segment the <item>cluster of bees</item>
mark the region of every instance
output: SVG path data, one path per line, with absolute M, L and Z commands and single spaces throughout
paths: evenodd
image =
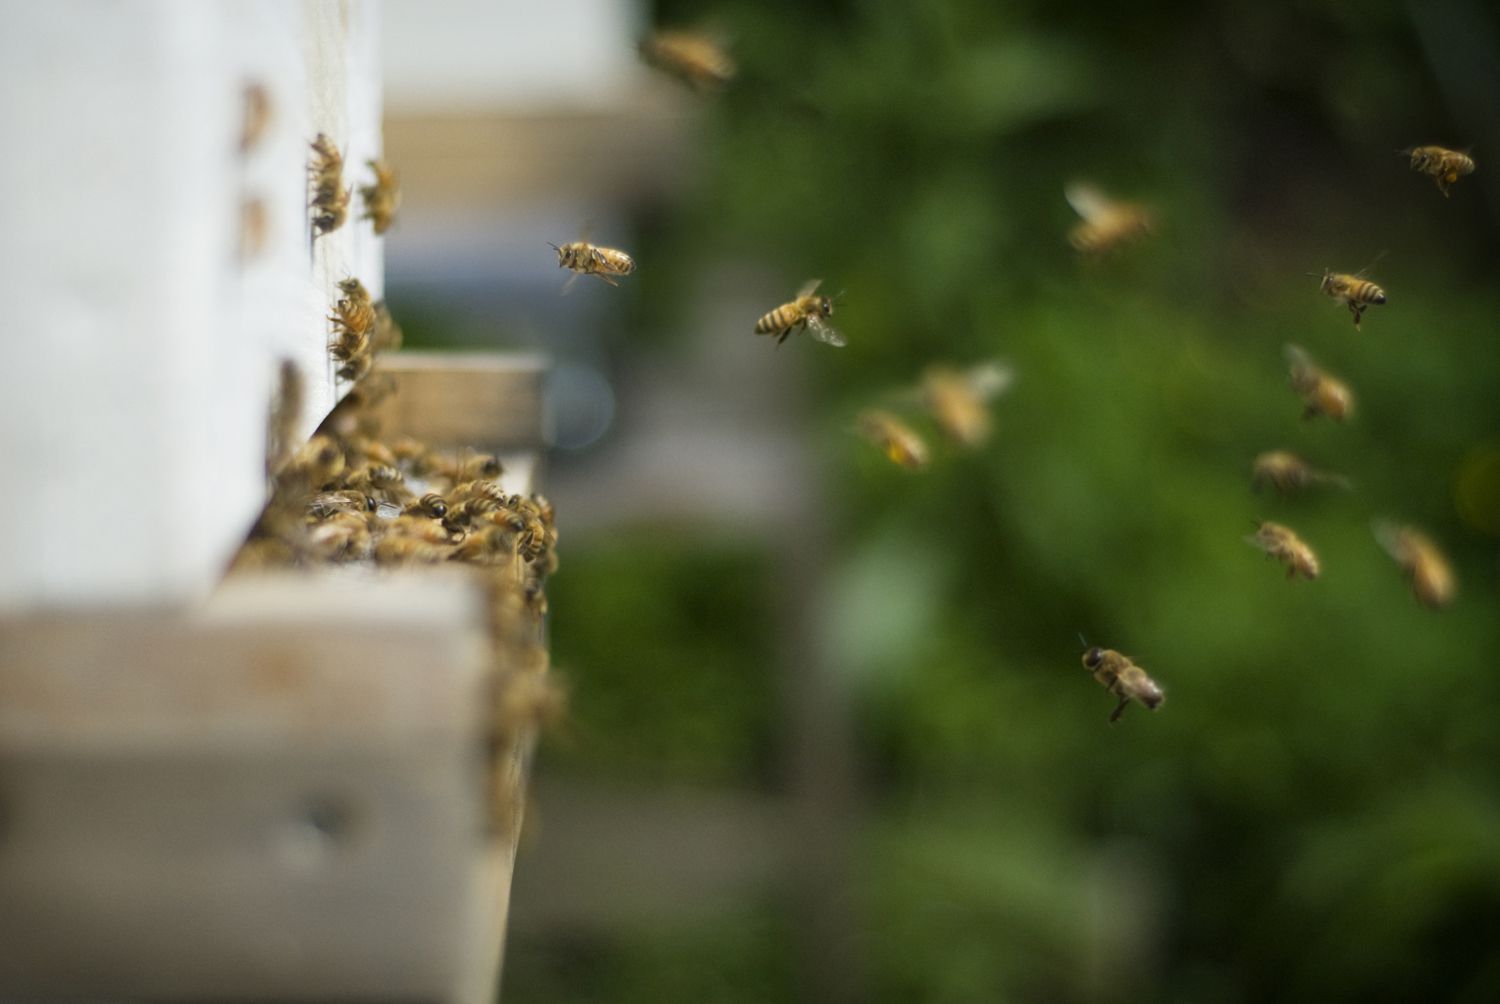
M 354 188 L 343 183 L 344 158 L 332 139 L 320 132 L 311 143 L 313 156 L 308 168 L 309 179 L 312 235 L 314 239 L 338 229 L 346 222 Z M 400 204 L 399 180 L 392 168 L 382 160 L 367 160 L 374 181 L 358 186 L 364 208 L 361 218 L 370 220 L 375 233 L 383 236 L 393 223 Z M 238 145 L 241 157 L 249 156 L 261 145 L 274 120 L 274 104 L 265 85 L 251 81 L 243 87 L 241 127 Z M 247 195 L 241 200 L 240 253 L 245 260 L 258 255 L 265 245 L 269 229 L 269 215 L 264 198 L 259 195 Z
M 1069 185 L 1064 196 L 1082 220 L 1069 234 L 1069 241 L 1078 251 L 1093 255 L 1105 254 L 1147 235 L 1154 226 L 1153 213 L 1139 205 L 1113 201 L 1088 184 Z M 1377 519 L 1371 524 L 1376 541 L 1400 567 L 1419 603 L 1437 610 L 1452 602 L 1458 585 L 1451 565 L 1434 541 L 1415 528 Z M 1347 383 L 1319 367 L 1307 351 L 1290 343 L 1284 347 L 1289 384 L 1302 403 L 1303 419 L 1346 420 L 1354 410 L 1354 395 Z M 1115 721 L 1132 700 L 1154 710 L 1165 699 L 1160 687 L 1125 655 L 1093 646 L 1084 655 L 1083 664 L 1120 702 L 1109 720 Z M 1315 467 L 1292 452 L 1278 449 L 1260 453 L 1252 463 L 1252 488 L 1270 487 L 1283 496 L 1294 496 L 1319 485 L 1352 490 L 1348 478 Z M 1322 566 L 1314 549 L 1290 527 L 1272 521 L 1258 521 L 1246 541 L 1284 566 L 1288 579 L 1318 579 Z M 1317 275 L 1322 293 L 1347 307 L 1357 331 L 1367 308 L 1387 304 L 1386 291 L 1361 273 L 1349 274 L 1327 270 Z M 1414 171 L 1432 177 L 1444 197 L 1449 197 L 1453 183 L 1476 169 L 1469 154 L 1436 146 L 1423 146 L 1401 151 Z
M 853 429 L 896 465 L 914 471 L 927 467 L 932 456 L 926 441 L 901 413 L 923 412 L 952 442 L 971 450 L 984 444 L 990 432 L 989 402 L 1013 381 L 1013 373 L 1000 362 L 988 361 L 966 371 L 935 365 L 924 373 L 916 386 L 891 395 L 891 407 L 870 407 L 857 414 Z M 1069 244 L 1083 255 L 1100 258 L 1150 235 L 1157 225 L 1155 212 L 1141 204 L 1114 199 L 1089 182 L 1077 181 L 1066 185 L 1063 196 L 1081 220 L 1066 234 Z M 1438 609 L 1453 601 L 1457 583 L 1447 559 L 1430 539 L 1414 528 L 1377 520 L 1372 524 L 1376 540 L 1400 566 L 1418 601 Z M 646 60 L 702 91 L 722 86 L 733 76 L 733 61 L 714 40 L 693 33 L 676 31 L 655 33 L 640 46 Z M 807 283 L 791 300 L 764 314 L 754 325 L 755 334 L 773 337 L 779 346 L 795 331 L 837 348 L 848 342 L 829 322 L 834 300 L 818 294 L 819 281 Z M 1320 368 L 1303 348 L 1289 344 L 1284 349 L 1291 387 L 1301 400 L 1304 417 L 1343 421 L 1352 413 L 1355 398 L 1347 383 Z M 1119 702 L 1109 719 L 1114 723 L 1132 701 L 1154 710 L 1164 702 L 1164 690 L 1126 655 L 1086 643 L 1083 664 Z M 1252 464 L 1252 488 L 1271 487 L 1285 497 L 1317 486 L 1352 487 L 1345 477 L 1318 469 L 1287 450 L 1271 450 L 1257 456 Z M 1288 578 L 1318 579 L 1322 569 L 1315 551 L 1290 526 L 1259 520 L 1246 541 L 1285 567 Z M 1400 151 L 1414 171 L 1431 177 L 1445 198 L 1458 180 L 1476 169 L 1469 154 L 1429 144 Z M 580 241 L 557 248 L 558 265 L 579 274 L 592 274 L 611 282 L 634 269 L 636 263 L 625 253 Z M 1320 291 L 1348 308 L 1357 331 L 1367 308 L 1387 303 L 1385 291 L 1361 272 L 1352 275 L 1326 270 L 1319 275 Z
M 338 230 L 346 221 L 354 186 L 345 187 L 343 179 L 344 158 L 333 140 L 324 133 L 319 133 L 310 145 L 314 154 L 308 169 L 311 190 L 312 228 L 314 238 Z M 374 178 L 373 182 L 358 186 L 364 208 L 360 219 L 369 219 L 376 235 L 384 235 L 393 223 L 400 204 L 399 178 L 393 168 L 383 160 L 370 159 L 366 163 Z
M 328 351 L 337 378 L 353 385 L 311 438 L 299 444 L 296 438 L 305 395 L 301 377 L 290 360 L 281 366 L 267 426 L 266 469 L 269 501 L 231 565 L 231 574 L 268 569 L 339 569 L 357 575 L 418 566 L 465 567 L 485 584 L 492 661 L 489 741 L 494 782 L 494 822 L 500 830 L 514 830 L 520 751 L 533 731 L 561 715 L 566 697 L 550 671 L 544 632 L 546 578 L 557 568 L 554 507 L 542 495 L 509 493 L 500 485 L 504 467 L 498 457 L 472 450 L 438 449 L 407 436 L 386 437 L 381 423 L 387 398 L 398 390 L 392 378 L 375 369 L 379 354 L 401 347 L 402 333 L 384 302 L 375 300 L 360 279 L 349 277 L 337 283 L 339 294 L 327 319 L 331 329 Z M 343 156 L 327 135 L 314 138 L 308 166 L 310 225 L 314 240 L 346 223 L 354 188 L 343 183 Z M 359 187 L 366 218 L 377 235 L 389 230 L 401 199 L 396 174 L 384 161 L 370 160 L 373 182 Z M 244 147 L 253 147 L 269 121 L 270 104 L 258 87 L 247 90 Z
M 297 370 L 288 362 L 282 369 L 268 437 L 269 502 L 231 566 L 231 573 L 287 568 L 366 569 L 371 572 L 424 566 L 465 567 L 482 580 L 486 592 L 492 661 L 489 741 L 494 782 L 494 822 L 500 831 L 512 830 L 519 773 L 511 758 L 532 731 L 555 721 L 562 713 L 566 698 L 550 670 L 543 630 L 546 579 L 557 568 L 554 508 L 544 496 L 507 493 L 500 484 L 504 468 L 498 456 L 469 450 L 440 450 L 407 436 L 383 437 L 380 406 L 396 389 L 391 378 L 377 372 L 363 379 L 335 408 L 312 437 L 294 449 L 289 446 L 302 396 Z

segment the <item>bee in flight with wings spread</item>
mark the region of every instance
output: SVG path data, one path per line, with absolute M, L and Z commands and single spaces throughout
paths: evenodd
M 756 334 L 775 335 L 779 346 L 796 329 L 800 328 L 816 340 L 838 347 L 848 344 L 843 335 L 824 320 L 832 314 L 832 301 L 831 297 L 815 295 L 821 281 L 815 279 L 806 283 L 792 301 L 785 303 L 761 317 L 755 325 Z

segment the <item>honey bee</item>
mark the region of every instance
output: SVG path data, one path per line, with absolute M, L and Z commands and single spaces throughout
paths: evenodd
M 1298 346 L 1288 344 L 1283 350 L 1289 365 L 1289 382 L 1304 402 L 1303 419 L 1324 415 L 1335 421 L 1343 421 L 1354 409 L 1353 393 L 1346 384 L 1316 366 L 1309 355 Z
M 880 450 L 896 465 L 912 470 L 919 470 L 926 466 L 929 458 L 926 444 L 919 436 L 897 417 L 889 412 L 877 409 L 869 409 L 860 413 L 856 419 L 857 431 Z
M 424 515 L 433 519 L 441 519 L 448 514 L 448 504 L 441 494 L 429 491 L 418 499 L 408 503 L 403 510 L 404 514 L 415 515 Z
M 287 467 L 312 490 L 319 491 L 331 488 L 345 471 L 345 456 L 339 444 L 331 437 L 319 434 L 312 437 L 296 452 Z
M 1352 314 L 1355 328 L 1359 330 L 1363 312 L 1369 305 L 1383 305 L 1388 301 L 1384 290 L 1373 282 L 1362 278 L 1363 272 L 1353 275 L 1325 271 L 1321 276 L 1321 291 L 1346 305 Z
M 1372 527 L 1378 543 L 1400 566 L 1410 583 L 1414 595 L 1419 602 L 1431 609 L 1439 609 L 1451 603 L 1457 592 L 1456 577 L 1449 561 L 1431 539 L 1417 529 L 1377 520 Z
M 1287 567 L 1287 579 L 1300 575 L 1309 581 L 1318 578 L 1320 571 L 1319 562 L 1314 551 L 1290 529 L 1280 524 L 1266 521 L 1257 523 L 1257 529 L 1255 533 L 1246 537 L 1246 541 L 1282 563 Z
M 358 279 L 348 278 L 337 283 L 345 295 L 335 303 L 334 313 L 327 318 L 334 324 L 335 340 L 329 347 L 330 353 L 343 364 L 336 372 L 340 378 L 358 381 L 368 372 L 373 362 L 372 335 L 377 323 L 377 314 L 368 291 Z
M 264 200 L 258 197 L 251 197 L 243 200 L 241 206 L 239 236 L 239 255 L 242 262 L 256 257 L 264 250 L 269 232 L 269 215 Z
M 369 521 L 360 513 L 344 510 L 334 512 L 326 519 L 310 528 L 308 532 L 308 542 L 314 555 L 323 560 L 336 562 L 357 561 L 369 556 L 371 552 L 372 538 Z
M 1014 378 L 1012 370 L 997 362 L 989 361 L 963 372 L 941 365 L 930 367 L 922 376 L 921 391 L 925 406 L 939 426 L 952 439 L 964 447 L 975 448 L 983 444 L 989 436 L 991 425 L 988 402 L 1008 387 Z
M 1252 464 L 1252 487 L 1257 491 L 1263 486 L 1269 484 L 1281 495 L 1286 496 L 1296 494 L 1315 484 L 1327 484 L 1347 490 L 1352 487 L 1348 479 L 1340 475 L 1318 470 L 1293 453 L 1281 449 L 1257 454 Z
M 565 690 L 557 684 L 551 672 L 531 670 L 519 670 L 506 673 L 498 682 L 498 691 L 495 709 L 496 726 L 500 732 L 507 734 L 523 729 L 538 729 L 554 725 L 561 720 L 567 709 L 567 696 Z
M 443 544 L 434 543 L 417 536 L 387 533 L 373 547 L 373 558 L 380 565 L 394 565 L 418 563 L 435 563 L 449 560 L 450 548 Z
M 1445 198 L 1450 196 L 1450 187 L 1461 177 L 1472 173 L 1477 166 L 1469 154 L 1433 145 L 1427 145 L 1400 151 L 1403 155 L 1409 155 L 1411 170 L 1431 176 Z
M 274 477 L 287 462 L 292 453 L 292 445 L 302 410 L 304 387 L 301 375 L 291 359 L 283 359 L 279 365 L 276 387 L 268 415 L 265 471 L 267 478 Z
M 313 218 L 314 236 L 336 231 L 345 221 L 352 189 L 343 187 L 342 176 L 343 156 L 333 142 L 325 133 L 319 133 L 311 145 L 315 155 L 309 166 L 313 195 L 310 205 L 316 211 Z
M 721 45 L 707 36 L 692 32 L 675 30 L 655 32 L 640 42 L 640 52 L 647 62 L 685 82 L 701 93 L 723 86 L 736 74 L 736 65 Z
M 570 269 L 573 273 L 564 284 L 563 293 L 570 289 L 580 275 L 595 275 L 612 286 L 619 286 L 614 277 L 631 274 L 637 268 L 634 260 L 626 252 L 591 244 L 585 238 L 559 246 L 547 242 L 557 253 L 559 267 Z
M 832 298 L 815 295 L 821 281 L 814 279 L 807 282 L 793 299 L 761 317 L 756 323 L 755 333 L 776 336 L 778 347 L 795 329 L 800 328 L 816 340 L 840 348 L 847 344 L 844 336 L 824 321 L 832 314 Z
M 1084 182 L 1074 182 L 1065 187 L 1065 199 L 1083 221 L 1069 231 L 1068 240 L 1075 249 L 1085 254 L 1096 256 L 1106 254 L 1146 236 L 1155 226 L 1154 214 L 1140 204 L 1115 202 L 1091 184 Z
M 371 341 L 373 350 L 379 352 L 399 350 L 403 343 L 403 333 L 401 328 L 394 320 L 385 301 L 381 300 L 373 304 L 374 324 Z
M 1165 700 L 1165 693 L 1148 674 L 1128 657 L 1114 650 L 1092 646 L 1082 656 L 1083 665 L 1090 670 L 1097 681 L 1118 698 L 1119 702 L 1109 717 L 1110 724 L 1117 722 L 1132 699 L 1154 712 Z
M 360 192 L 366 210 L 360 218 L 372 220 L 372 229 L 377 235 L 384 234 L 392 224 L 401 200 L 398 175 L 384 160 L 373 160 L 366 161 L 376 179 L 373 184 L 360 186 Z
M 239 148 L 242 154 L 248 152 L 257 145 L 266 133 L 273 118 L 273 107 L 269 93 L 261 83 L 247 83 L 243 90 L 243 117 Z

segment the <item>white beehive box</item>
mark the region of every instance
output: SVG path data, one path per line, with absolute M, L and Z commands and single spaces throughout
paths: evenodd
M 0 121 L 8 146 L 0 165 L 0 271 L 0 450 L 22 518 L 0 521 L 0 998 L 489 1001 L 494 995 L 515 834 L 493 832 L 492 668 L 482 588 L 464 574 L 350 579 L 292 575 L 221 583 L 225 567 L 265 502 L 266 423 L 277 366 L 291 358 L 307 389 L 298 435 L 308 435 L 341 394 L 329 363 L 327 314 L 346 275 L 381 295 L 382 249 L 354 200 L 345 226 L 311 242 L 306 171 L 311 137 L 324 131 L 345 154 L 345 185 L 358 183 L 381 146 L 377 8 L 372 2 L 142 0 L 114 5 L 68 2 L 11 6 L 0 36 Z M 397 358 L 387 367 L 412 393 L 395 397 L 392 431 L 507 453 L 509 491 L 530 490 L 542 447 L 540 361 Z M 246 85 L 269 94 L 273 116 L 258 143 L 240 150 Z M 268 226 L 258 255 L 242 253 L 241 206 L 260 199 Z M 502 771 L 521 774 L 526 742 L 502 751 Z

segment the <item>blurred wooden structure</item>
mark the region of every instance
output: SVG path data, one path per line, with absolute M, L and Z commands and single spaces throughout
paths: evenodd
M 221 581 L 225 567 L 266 501 L 265 448 L 274 371 L 290 358 L 307 388 L 297 435 L 305 438 L 346 390 L 329 365 L 327 314 L 350 274 L 381 295 L 382 249 L 353 201 L 343 227 L 311 240 L 307 184 L 308 140 L 324 131 L 344 153 L 346 186 L 381 149 L 377 9 L 373 3 L 303 0 L 205 5 L 171 1 L 108 6 L 66 2 L 14 10 L 0 43 L 1 121 L 16 153 L 0 165 L 0 182 L 27 195 L 0 228 L 0 287 L 14 315 L 0 350 L 0 455 L 42 524 L 10 519 L 0 533 L 0 999 L 491 1001 L 495 992 L 515 836 L 492 833 L 491 657 L 484 589 L 464 573 L 280 575 Z M 532 490 L 543 446 L 540 359 L 396 357 L 380 362 L 397 380 L 391 432 L 505 453 L 507 491 Z M 242 150 L 247 84 L 271 98 L 264 133 Z M 259 201 L 265 230 L 247 244 L 241 206 Z M 527 749 L 506 749 L 504 769 L 522 776 Z

